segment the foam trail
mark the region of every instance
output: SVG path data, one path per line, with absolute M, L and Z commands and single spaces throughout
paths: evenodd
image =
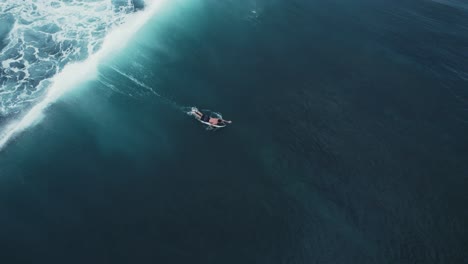
M 184 109 L 188 107 L 181 106 L 177 103 L 171 99 L 158 93 L 151 87 L 140 81 L 136 78 L 131 75 L 125 73 L 113 66 L 108 66 L 116 72 L 132 81 L 134 83 L 148 90 L 152 93 L 157 96 L 163 101 L 168 104 L 185 113 L 188 111 L 184 110 Z
M 115 67 L 111 66 L 112 69 L 123 76 L 127 78 L 136 84 L 150 91 L 157 96 L 161 96 L 156 92 L 152 89 L 152 88 L 141 82 L 137 79 L 134 77 L 130 75 L 126 74 Z
M 43 111 L 51 104 L 61 97 L 65 93 L 84 81 L 92 79 L 97 76 L 97 66 L 102 60 L 111 54 L 123 48 L 135 33 L 151 18 L 154 13 L 162 7 L 165 0 L 151 0 L 144 10 L 129 16 L 124 24 L 113 29 L 105 38 L 101 49 L 82 62 L 70 64 L 66 65 L 63 70 L 52 79 L 52 83 L 43 99 L 35 105 L 20 119 L 6 126 L 0 133 L 0 150 L 2 150 L 11 139 L 19 133 L 39 122 L 43 116 Z

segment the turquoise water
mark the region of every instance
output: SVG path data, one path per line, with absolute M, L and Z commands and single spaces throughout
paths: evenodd
M 466 251 L 468 214 L 465 208 L 468 164 L 468 122 L 466 80 L 468 22 L 465 5 L 456 1 L 418 1 L 414 3 L 379 1 L 200 1 L 174 1 L 152 16 L 122 50 L 100 60 L 96 76 L 75 86 L 45 108 L 43 118 L 9 140 L 0 154 L 0 254 L 7 263 L 156 263 L 464 263 L 468 261 Z M 218 111 L 234 123 L 223 130 L 209 131 L 183 111 L 192 106 Z M 27 106 L 11 107 L 4 118 L 13 121 Z

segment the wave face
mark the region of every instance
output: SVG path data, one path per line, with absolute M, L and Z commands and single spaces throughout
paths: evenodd
M 128 15 L 143 8 L 143 3 L 135 1 L 96 0 L 78 1 L 80 0 L 58 1 L 36 0 L 26 0 L 24 1 L 9 1 L 0 3 L 0 46 L 1 50 L 0 59 L 0 119 L 22 111 L 43 96 L 50 84 L 50 79 L 61 71 L 68 63 L 84 60 L 100 49 L 104 38 L 111 29 L 123 23 Z

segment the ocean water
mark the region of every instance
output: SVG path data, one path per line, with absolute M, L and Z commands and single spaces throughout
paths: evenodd
M 468 193 L 468 5 L 458 0 L 373 1 L 277 0 L 73 1 L 6 1 L 0 2 L 0 245 L 0 263 L 435 263 L 468 263 Z M 185 112 L 192 106 L 220 112 L 234 123 L 222 130 L 209 131 Z

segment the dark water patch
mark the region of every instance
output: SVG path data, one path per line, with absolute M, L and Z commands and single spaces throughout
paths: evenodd
M 35 157 L 32 153 L 19 162 L 8 159 L 2 161 L 2 168 L 21 168 L 26 164 L 33 169 L 33 174 L 29 169 L 17 170 L 18 175 L 23 175 L 24 184 L 8 185 L 13 189 L 7 193 L 19 202 L 26 198 L 29 202 L 20 206 L 13 206 L 6 209 L 18 224 L 7 221 L 9 232 L 3 238 L 39 249 L 24 259 L 37 258 L 60 261 L 73 252 L 78 253 L 77 262 L 93 259 L 108 259 L 114 262 L 125 263 L 131 261 L 153 259 L 180 262 L 196 259 L 200 261 L 221 261 L 229 263 L 248 262 L 270 262 L 281 256 L 276 254 L 293 238 L 284 237 L 290 221 L 286 221 L 284 217 L 295 213 L 294 202 L 273 191 L 267 182 L 254 176 L 262 173 L 262 168 L 255 164 L 247 145 L 241 143 L 241 147 L 234 147 L 236 143 L 223 141 L 222 134 L 208 134 L 185 116 L 157 115 L 173 110 L 164 105 L 141 108 L 141 101 L 111 95 L 109 103 L 100 102 L 100 106 L 89 108 L 96 102 L 93 93 L 85 104 L 75 104 L 73 98 L 50 109 L 48 120 L 34 129 L 34 134 L 38 133 L 46 138 L 53 136 L 58 144 L 45 140 L 35 146 L 36 150 L 47 148 L 47 158 Z M 37 208 L 36 221 L 29 230 L 44 229 L 48 232 L 35 232 L 34 236 L 20 228 L 20 222 L 28 220 L 23 212 L 31 213 L 32 207 Z M 22 141 L 13 143 L 17 147 L 15 152 L 32 143 L 28 138 L 32 134 L 27 132 Z M 51 121 L 63 122 L 64 128 L 50 130 L 47 124 Z M 44 240 L 59 247 L 61 254 L 51 254 L 56 250 L 43 245 Z M 119 252 L 112 256 L 101 249 L 104 243 L 109 250 Z M 218 149 L 232 149 L 220 158 Z M 51 171 L 49 163 L 52 159 L 58 162 Z M 243 169 L 239 171 L 238 157 L 242 157 Z M 90 151 L 95 154 L 89 155 L 84 159 L 77 159 Z M 146 118 L 126 119 L 135 114 Z M 23 193 L 36 193 L 29 200 Z M 125 105 L 126 111 L 118 111 L 119 105 Z M 108 129 L 119 123 L 120 130 Z M 218 140 L 216 145 L 210 146 L 205 143 Z M 145 115 L 146 109 L 152 111 L 153 115 Z M 80 230 L 81 236 L 76 236 L 76 230 Z M 211 250 L 214 245 L 219 245 L 215 251 Z M 187 123 L 194 125 L 187 130 Z M 163 127 L 171 127 L 176 129 L 167 130 Z M 186 168 L 190 168 L 191 173 L 186 173 Z M 70 241 L 61 245 L 61 241 Z
M 52 34 L 59 32 L 61 29 L 58 24 L 50 23 L 49 24 L 43 25 L 36 29 L 37 31 L 41 31 L 45 33 Z
M 0 16 L 0 52 L 8 43 L 8 35 L 12 28 L 13 28 L 14 24 L 15 21 L 13 16 L 9 14 L 3 14 L 1 15 Z
M 400 3 L 393 5 L 383 5 L 377 9 L 379 17 L 372 18 L 382 23 L 373 23 L 365 22 L 378 37 L 378 41 L 402 55 L 417 63 L 417 67 L 421 67 L 437 77 L 439 83 L 458 96 L 466 103 L 468 96 L 466 90 L 457 88 L 466 83 L 466 79 L 463 75 L 464 69 L 468 66 L 467 53 L 468 42 L 465 37 L 468 33 L 468 28 L 464 25 L 468 24 L 467 10 L 456 8 L 433 1 L 420 1 L 413 3 Z

